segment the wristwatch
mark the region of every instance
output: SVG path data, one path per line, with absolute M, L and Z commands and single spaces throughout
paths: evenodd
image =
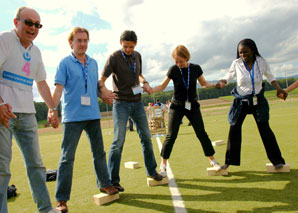
M 49 108 L 50 112 L 57 111 L 58 110 L 57 107 L 53 107 L 55 108 Z

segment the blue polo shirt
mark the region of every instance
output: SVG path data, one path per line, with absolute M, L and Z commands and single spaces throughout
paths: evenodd
M 76 122 L 80 121 L 100 119 L 101 118 L 98 104 L 97 93 L 98 71 L 98 67 L 97 62 L 93 59 L 86 55 L 87 60 L 85 66 L 72 54 L 64 58 L 63 58 L 58 66 L 57 71 L 55 77 L 55 85 L 60 84 L 64 86 L 61 103 L 62 107 L 62 123 L 71 122 Z M 81 102 L 81 97 L 86 95 L 86 91 L 90 99 L 90 106 L 82 105 Z M 85 76 L 87 76 L 87 81 L 85 80 Z

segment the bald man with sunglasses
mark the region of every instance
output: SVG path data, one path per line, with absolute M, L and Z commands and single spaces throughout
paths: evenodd
M 32 89 L 33 81 L 35 81 L 39 92 L 49 108 L 48 119 L 54 128 L 58 126 L 58 121 L 57 110 L 54 106 L 50 90 L 46 81 L 46 73 L 39 49 L 33 43 L 41 27 L 39 14 L 35 10 L 26 7 L 22 7 L 18 9 L 14 22 L 15 29 L 7 32 L 0 33 L 0 94 L 2 105 L 8 103 L 11 108 L 6 108 L 12 111 L 16 117 L 11 117 L 8 122 L 0 122 L 0 213 L 7 213 L 7 187 L 11 178 L 10 169 L 10 164 L 12 156 L 12 136 L 14 136 L 24 158 L 26 170 L 33 198 L 37 206 L 39 212 L 59 212 L 52 208 L 50 198 L 46 184 L 46 170 L 43 164 L 39 148 L 37 125 L 34 106 Z

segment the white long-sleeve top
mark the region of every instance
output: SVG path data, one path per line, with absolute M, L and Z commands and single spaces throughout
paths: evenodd
M 249 71 L 247 70 L 243 61 L 241 58 L 238 58 L 233 61 L 228 73 L 226 75 L 224 79 L 229 83 L 236 77 L 237 83 L 237 88 L 236 88 L 238 92 L 241 96 L 249 95 L 253 93 L 253 86 L 251 77 Z M 256 59 L 254 66 L 254 78 L 255 94 L 258 95 L 262 88 L 263 74 L 267 79 L 267 81 L 271 84 L 272 81 L 276 80 L 272 73 L 271 73 L 269 65 L 266 61 L 266 60 L 261 57 L 257 56 Z

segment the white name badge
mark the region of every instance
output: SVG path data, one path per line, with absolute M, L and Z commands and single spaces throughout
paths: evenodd
M 88 96 L 81 96 L 81 104 L 86 106 L 90 106 L 90 97 Z
M 133 94 L 136 95 L 142 93 L 142 91 L 143 91 L 141 86 L 139 85 L 132 87 Z
M 257 97 L 253 97 L 253 105 L 255 105 L 253 106 L 258 105 Z
M 185 103 L 185 109 L 190 110 L 191 110 L 191 102 L 187 101 Z

